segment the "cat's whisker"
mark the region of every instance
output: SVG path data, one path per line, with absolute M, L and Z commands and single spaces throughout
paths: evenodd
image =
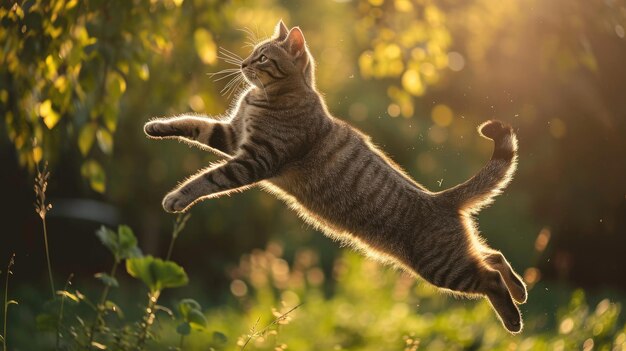
M 226 60 L 240 64 L 244 60 L 239 57 L 228 53 L 227 52 L 220 49 L 219 52 L 218 58 L 219 58 L 226 61 Z
M 217 57 L 221 60 L 225 62 L 236 66 L 240 66 L 242 62 L 240 61 L 239 61 L 225 57 L 221 56 L 218 55 Z
M 210 76 L 211 77 L 212 77 L 223 74 L 235 72 L 240 71 L 240 69 L 238 68 L 227 68 L 229 69 L 224 69 L 217 72 L 210 72 L 206 74 Z
M 243 61 L 243 60 L 240 56 L 233 52 L 223 47 L 220 47 L 220 51 L 221 49 L 223 54 L 228 54 L 232 57 L 240 60 Z
M 240 79 L 238 83 L 232 87 L 231 92 L 229 93 L 227 98 L 230 98 L 232 94 L 237 94 L 237 91 L 238 93 L 240 87 L 244 80 L 242 79 L 244 78 Z
M 226 85 L 220 92 L 224 95 L 229 92 L 230 89 L 238 82 L 244 77 L 240 76 L 236 76 L 227 83 Z
M 237 62 L 241 63 L 243 60 L 232 56 L 225 53 L 221 51 L 220 51 L 218 55 L 219 58 L 226 59 Z
M 244 43 L 246 44 L 241 47 L 244 48 L 251 47 L 253 50 L 256 45 L 252 42 L 251 41 L 247 41 Z
M 256 46 L 260 41 L 258 37 L 258 36 L 255 35 L 250 28 L 246 27 L 242 28 L 237 30 L 239 30 L 246 33 L 247 35 L 247 36 L 254 45 L 252 46 Z
M 238 70 L 237 72 L 233 72 L 226 75 L 213 80 L 215 82 L 225 79 L 237 74 L 241 74 L 240 73 Z

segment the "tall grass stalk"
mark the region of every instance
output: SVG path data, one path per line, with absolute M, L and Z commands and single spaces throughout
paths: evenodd
M 52 270 L 49 249 L 46 219 L 47 212 L 52 208 L 52 204 L 46 204 L 46 191 L 50 174 L 47 167 L 47 162 L 45 162 L 42 171 L 37 167 L 37 174 L 35 179 L 34 190 L 36 195 L 35 206 L 35 210 L 42 220 L 43 228 L 44 240 L 47 263 L 48 272 L 50 283 L 52 298 L 54 299 L 56 295 L 54 286 Z
M 7 327 L 8 321 L 7 323 L 8 306 L 11 304 L 17 304 L 17 302 L 13 300 L 9 301 L 8 298 L 8 291 L 9 277 L 12 273 L 11 269 L 14 264 L 15 253 L 12 255 L 7 266 L 6 276 L 5 281 L 4 298 L 4 302 L 3 304 L 4 308 L 3 313 L 3 331 L 2 335 L 3 351 L 7 350 Z
M 179 214 L 176 219 L 172 233 L 172 235 L 165 260 L 168 261 L 170 260 L 173 250 L 174 244 L 179 235 L 184 228 L 191 215 L 190 213 L 185 213 L 183 214 Z
M 300 303 L 286 312 L 277 317 L 263 328 L 257 331 L 256 330 L 256 326 L 260 320 L 257 320 L 244 344 L 242 346 L 240 350 L 243 351 L 246 347 L 252 340 L 257 338 L 266 334 L 272 326 L 280 324 L 282 321 L 286 320 L 289 314 L 303 305 L 303 303 Z

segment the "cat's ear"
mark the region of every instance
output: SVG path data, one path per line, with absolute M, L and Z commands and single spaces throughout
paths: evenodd
M 304 36 L 302 32 L 299 27 L 293 27 L 289 32 L 284 42 L 287 50 L 292 56 L 296 58 L 301 56 L 305 51 L 306 44 L 305 41 Z
M 287 36 L 289 31 L 282 19 L 276 24 L 273 36 L 274 39 L 282 41 L 282 40 L 286 39 Z

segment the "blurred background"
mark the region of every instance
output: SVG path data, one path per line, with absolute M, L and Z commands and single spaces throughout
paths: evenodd
M 493 117 L 512 124 L 520 140 L 519 170 L 513 182 L 492 207 L 480 213 L 480 228 L 490 245 L 502 251 L 533 289 L 523 311 L 541 317 L 535 330 L 558 324 L 558 306 L 568 302 L 572 290 L 581 289 L 600 302 L 606 295 L 619 302 L 626 296 L 626 97 L 626 2 L 622 0 L 508 0 L 325 0 L 321 1 L 117 0 L 4 1 L 0 7 L 0 195 L 0 263 L 17 253 L 13 283 L 36 300 L 37 289 L 45 289 L 46 271 L 40 220 L 33 208 L 33 180 L 37 165 L 48 161 L 51 174 L 47 195 L 53 206 L 47 217 L 53 268 L 60 281 L 72 272 L 77 285 L 88 291 L 96 283 L 91 275 L 110 266 L 111 260 L 93 233 L 100 225 L 127 224 L 134 229 L 143 252 L 162 257 L 167 250 L 174 217 L 161 210 L 161 198 L 182 179 L 219 158 L 175 141 L 147 141 L 141 128 L 149 118 L 192 112 L 214 115 L 225 114 L 234 98 L 220 95 L 225 81 L 213 82 L 208 74 L 230 66 L 218 58 L 220 46 L 246 57 L 248 35 L 267 38 L 280 18 L 289 26 L 301 26 L 317 66 L 317 84 L 333 114 L 365 132 L 418 182 L 435 191 L 454 186 L 475 174 L 490 157 L 493 144 L 477 135 L 476 126 Z M 191 210 L 192 216 L 171 257 L 186 269 L 192 283 L 185 289 L 209 307 L 233 305 L 245 310 L 244 295 L 251 293 L 234 282 L 250 252 L 268 252 L 291 266 L 304 254 L 315 258 L 317 281 L 325 298 L 332 300 L 338 290 L 337 261 L 365 264 L 304 223 L 280 201 L 256 188 L 230 197 L 202 202 Z M 432 311 L 443 311 L 459 301 L 441 296 Z

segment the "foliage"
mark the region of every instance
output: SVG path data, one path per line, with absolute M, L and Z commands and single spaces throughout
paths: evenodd
M 165 288 L 173 288 L 182 286 L 187 284 L 188 280 L 187 276 L 182 268 L 173 262 L 169 261 L 165 261 L 151 256 L 133 258 L 126 260 L 126 268 L 128 273 L 132 276 L 139 279 L 144 282 L 151 292 L 159 291 Z
M 0 110 L 4 116 L 8 135 L 18 152 L 20 164 L 32 170 L 43 157 L 56 159 L 52 151 L 60 149 L 67 138 L 78 148 L 84 160 L 80 172 L 87 178 L 92 189 L 101 193 L 106 190 L 106 176 L 99 157 L 113 153 L 113 137 L 118 125 L 120 99 L 126 90 L 128 81 L 135 78 L 146 80 L 150 78 L 150 70 L 146 62 L 149 55 L 165 55 L 172 48 L 165 29 L 151 25 L 155 22 L 166 21 L 172 8 L 180 5 L 182 1 L 151 2 L 146 0 L 138 1 L 61 1 L 38 1 L 8 1 L 0 5 L 1 24 L 0 39 L 4 52 L 0 64 Z
M 142 256 L 141 252 L 137 246 L 137 240 L 132 231 L 128 226 L 120 225 L 117 232 L 103 226 L 96 232 L 96 236 L 99 238 L 103 245 L 109 249 L 113 255 L 116 262 L 126 259 L 140 257 Z

